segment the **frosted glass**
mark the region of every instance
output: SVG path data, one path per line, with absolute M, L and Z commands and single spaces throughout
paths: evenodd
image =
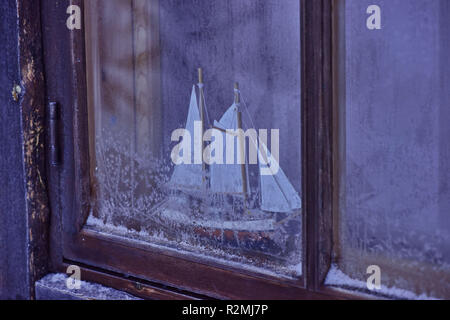
M 93 2 L 87 5 L 88 26 L 87 35 L 90 98 L 91 149 L 93 188 L 92 212 L 87 227 L 98 231 L 143 241 L 147 244 L 183 253 L 190 257 L 199 257 L 280 277 L 298 278 L 302 273 L 301 157 L 300 92 L 300 2 L 296 0 L 280 1 L 236 0 L 232 1 L 142 0 L 107 0 Z M 187 129 L 180 137 L 192 137 L 187 154 L 194 163 L 198 138 L 195 125 L 203 119 L 204 132 L 214 125 L 228 127 L 215 129 L 217 135 L 226 135 L 219 129 L 269 129 L 269 143 L 272 129 L 279 129 L 279 172 L 271 179 L 261 177 L 260 165 L 246 158 L 245 165 L 204 165 L 196 163 L 175 165 L 186 154 L 173 152 L 179 139 L 172 140 L 177 129 Z M 203 85 L 199 86 L 198 67 L 203 69 Z M 239 82 L 241 91 L 235 91 L 234 83 Z M 237 125 L 239 111 L 243 125 Z M 236 152 L 240 152 L 240 144 L 236 144 Z M 273 142 L 266 146 L 272 150 Z
M 385 288 L 397 288 L 430 297 L 450 297 L 450 62 L 449 58 L 450 4 L 448 0 L 396 0 L 382 1 L 348 0 L 345 4 L 345 99 L 341 109 L 343 141 L 341 145 L 341 185 L 339 227 L 339 240 L 336 247 L 336 260 L 338 269 L 351 278 L 365 282 L 369 276 L 365 273 L 369 265 L 381 266 L 382 284 Z M 382 13 L 382 29 L 369 31 L 366 27 L 367 7 L 373 4 L 379 5 Z M 330 284 L 337 279 L 329 279 Z

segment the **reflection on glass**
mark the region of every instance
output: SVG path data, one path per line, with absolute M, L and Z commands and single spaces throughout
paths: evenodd
M 88 2 L 87 7 L 87 46 L 91 142 L 91 160 L 93 187 L 92 213 L 88 222 L 89 228 L 126 237 L 171 249 L 278 276 L 297 277 L 301 275 L 302 249 L 300 122 L 300 1 L 188 1 L 108 0 Z

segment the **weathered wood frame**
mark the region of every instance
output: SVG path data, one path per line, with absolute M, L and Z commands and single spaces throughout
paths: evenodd
M 329 299 L 343 296 L 321 286 L 330 266 L 332 253 L 333 147 L 333 123 L 332 16 L 334 0 L 299 0 L 301 5 L 302 81 L 302 118 L 299 122 L 302 128 L 302 143 L 303 157 L 302 166 L 304 211 L 305 277 L 299 281 L 285 281 L 209 263 L 159 249 L 151 249 L 130 241 L 82 230 L 88 213 L 90 190 L 90 173 L 86 76 L 85 44 L 83 31 L 65 29 L 66 10 L 69 4 L 75 4 L 83 8 L 83 0 L 57 2 L 42 1 L 41 8 L 47 95 L 47 101 L 57 101 L 61 107 L 62 119 L 61 134 L 63 149 L 62 166 L 48 169 L 48 181 L 51 212 L 50 235 L 50 252 L 53 271 L 65 271 L 66 264 L 77 264 L 83 267 L 84 279 L 99 282 L 147 298 L 187 298 L 264 299 Z

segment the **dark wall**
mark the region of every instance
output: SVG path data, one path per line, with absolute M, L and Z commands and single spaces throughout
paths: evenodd
M 6 0 L 0 2 L 0 133 L 0 253 L 0 299 L 29 298 L 29 283 L 27 273 L 26 222 L 26 212 L 21 124 L 21 112 L 19 103 L 13 100 L 12 91 L 14 84 L 20 82 L 18 59 L 17 9 L 15 0 Z

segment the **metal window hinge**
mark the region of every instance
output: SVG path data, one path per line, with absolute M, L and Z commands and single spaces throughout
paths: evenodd
M 48 105 L 47 115 L 48 117 L 48 124 L 49 146 L 49 158 L 51 166 L 57 166 L 61 164 L 61 154 L 59 136 L 59 128 L 60 114 L 59 105 L 55 102 L 50 102 Z

